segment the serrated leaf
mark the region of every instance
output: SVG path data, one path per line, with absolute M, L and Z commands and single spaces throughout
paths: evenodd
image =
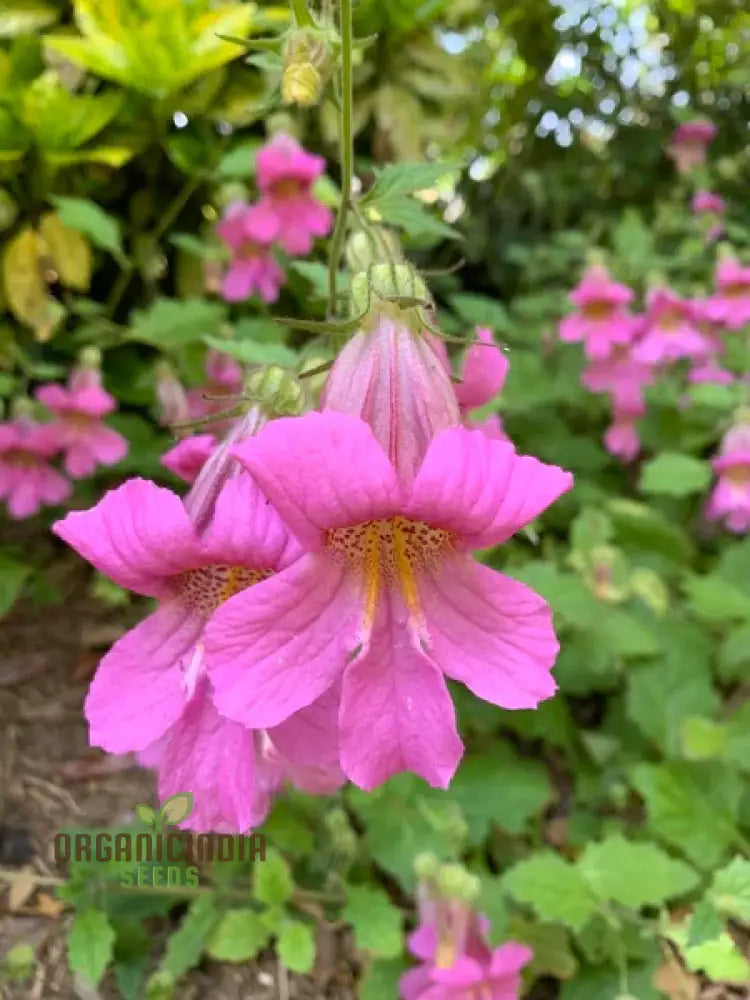
M 530 818 L 540 814 L 552 795 L 552 787 L 545 768 L 540 762 L 519 757 L 510 748 L 494 743 L 486 752 L 467 759 L 456 774 L 451 786 L 451 794 L 460 807 L 467 822 L 472 843 L 478 843 L 487 835 L 493 823 L 512 834 L 520 834 Z
M 415 238 L 426 237 L 434 237 L 438 239 L 461 239 L 460 235 L 451 227 L 437 217 L 421 203 L 410 197 L 389 197 L 378 202 L 376 210 L 378 220 L 401 228 L 409 235 Z
M 112 958 L 115 934 L 106 915 L 98 910 L 90 909 L 77 914 L 70 932 L 67 943 L 69 964 L 72 971 L 80 975 L 88 982 L 94 985 L 99 983 Z
M 677 453 L 665 452 L 645 463 L 642 469 L 640 487 L 644 492 L 679 497 L 705 491 L 711 481 L 711 469 L 707 463 L 691 456 Z
M 119 220 L 107 213 L 94 202 L 86 199 L 70 197 L 52 196 L 50 199 L 56 207 L 59 219 L 62 224 L 87 236 L 95 245 L 119 258 L 123 258 L 123 250 Z
M 168 798 L 161 806 L 160 811 L 160 815 L 163 822 L 176 825 L 188 818 L 193 809 L 194 803 L 194 798 L 191 792 L 176 794 Z
M 750 860 L 737 856 L 723 868 L 716 872 L 709 892 L 709 896 L 718 910 L 726 915 L 750 924 Z
M 257 899 L 267 904 L 285 903 L 291 896 L 294 890 L 294 885 L 289 865 L 279 852 L 269 849 L 266 853 L 265 861 L 256 862 L 254 869 L 254 894 Z
M 517 916 L 510 919 L 506 938 L 529 945 L 533 951 L 533 958 L 526 971 L 532 980 L 542 976 L 551 976 L 561 980 L 571 979 L 578 971 L 578 962 L 571 949 L 569 932 L 559 924 L 548 924 L 529 921 Z
M 457 165 L 449 163 L 424 163 L 397 163 L 389 164 L 381 170 L 372 186 L 362 199 L 362 203 L 369 205 L 379 202 L 386 198 L 390 199 L 430 188 L 447 174 L 455 171 Z
M 712 981 L 733 983 L 744 986 L 750 979 L 750 964 L 740 952 L 732 938 L 727 932 L 723 932 L 719 937 L 695 946 L 688 946 L 689 931 L 688 924 L 684 923 L 681 927 L 672 927 L 667 934 L 678 946 L 682 953 L 687 967 L 696 972 L 702 972 Z
M 714 907 L 707 899 L 700 901 L 694 910 L 690 921 L 687 947 L 693 947 L 719 938 L 724 930 L 724 925 Z
M 282 343 L 261 342 L 248 339 L 244 340 L 230 340 L 219 337 L 208 336 L 203 338 L 207 345 L 246 364 L 278 365 L 287 368 L 295 368 L 298 361 L 297 354 Z
M 637 910 L 645 906 L 656 906 L 688 892 L 698 884 L 699 876 L 690 866 L 672 858 L 655 844 L 626 841 L 621 835 L 613 835 L 600 843 L 587 845 L 576 865 L 597 897 Z
M 280 961 L 290 971 L 302 974 L 308 973 L 312 970 L 315 959 L 315 938 L 312 928 L 306 924 L 296 921 L 288 921 L 283 927 L 277 941 L 277 949 Z
M 384 891 L 378 888 L 366 886 L 348 886 L 347 891 L 347 902 L 341 915 L 353 926 L 356 945 L 359 949 L 384 958 L 393 958 L 402 952 L 402 917 L 400 911 L 392 904 Z
M 268 942 L 270 935 L 256 911 L 249 908 L 234 908 L 225 913 L 210 935 L 207 951 L 212 957 L 220 961 L 243 962 L 251 960 Z
M 575 867 L 553 852 L 544 851 L 535 854 L 511 867 L 504 875 L 502 881 L 505 890 L 519 902 L 529 905 L 542 920 L 562 923 L 574 930 L 579 930 L 596 911 L 598 905 L 597 900 L 582 875 Z
M 199 299 L 160 299 L 147 309 L 135 310 L 132 317 L 128 339 L 143 342 L 167 351 L 184 347 L 190 344 L 201 342 L 208 336 L 213 335 L 217 332 L 226 315 L 225 307 L 220 303 Z
M 633 785 L 646 801 L 650 826 L 657 835 L 680 849 L 700 868 L 710 868 L 720 860 L 737 836 L 735 823 L 743 788 L 741 777 L 721 764 L 672 762 L 664 764 L 641 764 L 632 769 L 631 776 Z
M 177 979 L 199 963 L 207 942 L 219 918 L 216 900 L 211 896 L 202 896 L 191 902 L 189 909 L 183 917 L 177 930 L 170 935 L 159 967 Z

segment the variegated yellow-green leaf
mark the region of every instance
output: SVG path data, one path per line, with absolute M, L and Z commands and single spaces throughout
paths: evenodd
M 21 107 L 21 115 L 24 123 L 44 151 L 71 150 L 78 149 L 104 129 L 114 117 L 121 106 L 123 95 L 114 91 L 95 96 L 70 94 L 61 84 L 56 74 L 50 72 L 41 75 L 25 92 Z
M 178 91 L 200 77 L 240 56 L 243 49 L 219 36 L 247 36 L 255 6 L 249 3 L 236 3 L 214 7 L 206 0 L 186 4 L 181 0 L 161 0 L 160 4 L 142 5 L 131 2 L 115 3 L 110 0 L 77 0 L 76 21 L 82 37 L 55 35 L 46 39 L 50 48 L 90 72 L 153 96 L 164 97 Z
M 40 222 L 39 230 L 47 252 L 62 285 L 73 290 L 84 291 L 89 289 L 92 265 L 92 255 L 89 243 L 81 233 L 64 225 L 55 212 L 49 212 L 43 216 Z
M 48 293 L 41 271 L 39 235 L 29 227 L 25 227 L 6 245 L 2 265 L 3 283 L 9 309 L 18 320 L 34 329 L 38 340 L 44 341 L 49 339 L 65 310 Z

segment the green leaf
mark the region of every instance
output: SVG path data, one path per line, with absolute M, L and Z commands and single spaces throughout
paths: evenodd
M 560 1000 L 664 1000 L 664 995 L 653 986 L 653 978 L 657 963 L 640 963 L 627 966 L 627 993 L 623 993 L 621 972 L 611 966 L 583 968 L 573 978 L 563 984 L 560 993 Z
M 402 913 L 392 904 L 384 891 L 378 888 L 366 886 L 347 886 L 347 902 L 341 916 L 353 926 L 356 945 L 361 950 L 383 958 L 394 958 L 402 952 Z
M 559 924 L 534 922 L 515 916 L 510 920 L 505 940 L 510 939 L 529 945 L 532 949 L 534 954 L 531 962 L 525 971 L 531 980 L 544 976 L 551 976 L 564 980 L 572 978 L 578 970 L 578 962 L 571 948 L 569 932 Z M 497 940 L 496 944 L 501 944 L 503 940 Z
M 735 822 L 744 786 L 739 775 L 720 764 L 711 762 L 689 763 L 674 762 L 663 764 L 640 764 L 632 769 L 631 778 L 633 785 L 646 801 L 651 829 L 658 835 L 681 850 L 700 868 L 709 868 L 718 863 L 737 836 Z
M 220 179 L 242 179 L 254 176 L 255 172 L 255 157 L 262 144 L 258 139 L 240 143 L 222 156 L 216 170 L 216 176 Z
M 206 895 L 192 901 L 179 926 L 170 936 L 159 968 L 177 979 L 199 963 L 208 940 L 220 916 L 214 896 Z
M 95 245 L 119 258 L 124 257 L 119 220 L 105 212 L 95 202 L 85 199 L 71 197 L 51 196 L 51 200 L 57 210 L 59 219 L 62 224 L 87 236 Z
M 510 319 L 504 306 L 497 300 L 472 293 L 459 293 L 450 297 L 450 303 L 452 308 L 464 322 L 473 326 L 483 326 L 499 332 L 506 331 L 510 325 Z
M 723 868 L 716 872 L 710 889 L 709 895 L 717 910 L 728 916 L 750 924 L 750 860 L 737 856 Z
M 243 340 L 230 340 L 220 337 L 208 336 L 203 338 L 207 345 L 246 364 L 277 365 L 288 368 L 296 368 L 298 360 L 297 355 L 282 343 L 262 342 L 249 339 Z
M 210 935 L 207 951 L 212 957 L 220 961 L 243 962 L 251 960 L 268 942 L 270 934 L 255 910 L 248 908 L 234 908 L 225 913 Z
M 282 964 L 289 970 L 302 974 L 308 973 L 312 970 L 315 960 L 315 938 L 312 928 L 308 925 L 298 921 L 288 921 L 283 927 L 277 941 L 277 951 Z
M 20 562 L 5 553 L 0 553 L 0 617 L 8 613 L 21 593 L 24 585 L 31 573 L 31 566 Z
M 691 917 L 687 944 L 688 948 L 719 938 L 724 930 L 724 925 L 711 902 L 705 899 L 699 902 L 695 908 Z
M 711 479 L 711 469 L 707 463 L 691 456 L 675 453 L 665 452 L 643 464 L 640 485 L 641 490 L 648 493 L 679 497 L 706 491 Z
M 684 587 L 694 613 L 700 618 L 712 623 L 721 623 L 742 620 L 750 620 L 750 595 L 738 587 L 715 574 L 700 576 L 694 576 L 685 582 Z
M 403 959 L 378 959 L 368 964 L 359 984 L 358 1000 L 385 1000 L 385 998 L 394 998 L 399 995 L 398 984 L 405 967 Z
M 688 945 L 689 933 L 689 926 L 686 921 L 682 926 L 670 928 L 666 935 L 677 944 L 683 954 L 686 966 L 693 971 L 702 972 L 711 980 L 745 985 L 750 978 L 750 963 L 746 960 L 729 934 L 725 931 L 717 938 L 692 946 Z
M 289 865 L 281 854 L 273 849 L 268 849 L 265 860 L 256 862 L 254 869 L 254 894 L 257 899 L 267 904 L 284 903 L 291 897 L 294 890 L 294 885 Z
M 447 174 L 457 170 L 457 164 L 445 163 L 426 163 L 397 163 L 389 164 L 381 170 L 372 186 L 362 199 L 362 203 L 369 205 L 399 196 L 406 195 L 432 187 Z
M 94 985 L 99 983 L 112 958 L 115 934 L 106 915 L 99 910 L 89 909 L 76 914 L 67 942 L 69 964 L 72 971 L 80 975 L 87 981 Z
M 721 757 L 727 745 L 727 734 L 726 727 L 710 719 L 696 715 L 691 715 L 684 718 L 681 725 L 680 738 L 682 753 L 686 760 L 708 760 Z
M 672 858 L 656 844 L 629 842 L 618 833 L 597 844 L 589 844 L 577 862 L 577 866 L 596 896 L 637 910 L 645 906 L 656 906 L 688 892 L 698 884 L 699 876 L 690 866 Z
M 177 300 L 173 299 L 159 299 L 149 308 L 133 311 L 128 339 L 147 343 L 164 350 L 174 350 L 195 343 L 202 342 L 207 337 L 217 332 L 226 315 L 225 307 L 221 303 L 198 299 Z
M 598 905 L 596 899 L 579 870 L 555 853 L 548 851 L 541 851 L 514 865 L 504 875 L 502 881 L 506 891 L 519 902 L 529 905 L 542 920 L 558 922 L 578 931 L 596 911 Z
M 552 787 L 545 767 L 540 762 L 519 757 L 508 747 L 493 743 L 483 754 L 466 758 L 451 784 L 451 794 L 460 807 L 468 823 L 471 842 L 478 843 L 487 835 L 493 823 L 512 834 L 522 833 L 528 820 L 539 815 L 552 796 Z
M 379 202 L 376 209 L 379 220 L 403 229 L 408 235 L 418 239 L 422 237 L 434 237 L 440 239 L 457 239 L 461 238 L 455 230 L 439 219 L 432 212 L 419 202 L 409 197 L 390 197 Z
M 0 38 L 11 38 L 19 35 L 36 33 L 59 19 L 60 15 L 59 9 L 52 4 L 41 2 L 41 0 L 9 0 L 0 11 Z

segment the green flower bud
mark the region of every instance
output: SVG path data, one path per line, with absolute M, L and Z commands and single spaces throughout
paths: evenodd
M 250 373 L 245 382 L 245 393 L 256 402 L 271 416 L 297 416 L 304 410 L 305 404 L 304 392 L 298 381 L 278 366 L 268 366 Z

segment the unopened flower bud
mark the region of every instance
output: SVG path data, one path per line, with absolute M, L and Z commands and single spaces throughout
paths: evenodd
M 478 895 L 480 886 L 479 881 L 476 877 L 470 874 L 459 864 L 446 864 L 439 870 L 436 881 L 439 894 L 446 899 L 460 900 L 466 902 L 472 902 Z
M 427 852 L 423 852 L 416 856 L 414 863 L 414 870 L 418 880 L 421 882 L 426 882 L 434 880 L 438 873 L 440 866 L 437 858 L 434 854 Z
M 353 276 L 351 283 L 351 297 L 352 311 L 354 315 L 364 315 L 363 326 L 367 326 L 369 316 L 377 321 L 384 311 L 391 313 L 407 326 L 420 328 L 424 325 L 416 314 L 418 308 L 430 303 L 431 299 L 426 284 L 413 267 L 405 263 L 379 263 Z
M 402 262 L 402 251 L 397 236 L 390 230 L 379 227 L 374 227 L 369 231 L 357 230 L 352 234 L 347 243 L 345 252 L 347 262 L 350 272 L 354 273 L 367 270 L 371 265 L 379 263 L 398 262 Z
M 296 379 L 278 366 L 268 366 L 250 374 L 245 383 L 245 393 L 266 412 L 269 417 L 292 416 L 300 415 L 305 408 L 305 396 L 304 391 Z
M 328 39 L 322 31 L 309 27 L 292 30 L 287 36 L 283 54 L 282 96 L 284 103 L 308 107 L 316 105 L 320 99 L 329 75 L 332 61 Z

